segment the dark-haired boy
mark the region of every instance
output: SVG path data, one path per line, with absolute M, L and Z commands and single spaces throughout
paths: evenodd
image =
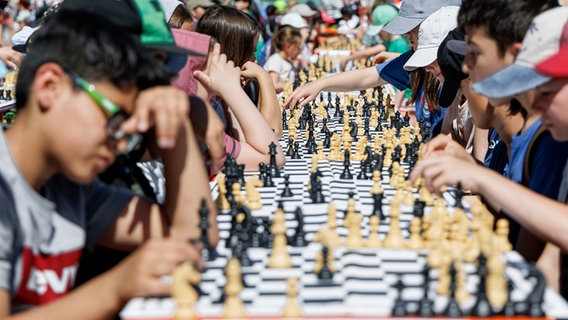
M 568 154 L 565 144 L 554 141 L 550 136 L 545 136 L 541 139 L 535 139 L 534 145 L 530 142 L 537 132 L 540 125 L 539 114 L 528 111 L 535 94 L 528 92 L 516 97 L 518 101 L 508 99 L 490 99 L 485 109 L 471 110 L 481 126 L 485 124 L 496 128 L 507 148 L 510 158 L 504 174 L 514 181 L 520 183 L 539 193 L 552 198 L 556 198 L 560 184 L 562 171 Z M 491 75 L 513 63 L 519 52 L 523 38 L 535 16 L 548 8 L 557 6 L 556 1 L 544 1 L 528 0 L 522 1 L 510 0 L 491 1 L 487 0 L 463 1 L 458 18 L 459 28 L 466 36 L 466 44 L 453 41 L 454 49 L 466 53 L 464 68 L 474 85 Z M 539 261 L 539 266 L 546 271 L 548 285 L 558 289 L 558 268 L 558 250 L 550 244 L 543 253 L 545 243 L 522 229 L 516 222 L 512 221 L 510 239 L 519 251 L 530 261 Z M 532 145 L 532 151 L 528 153 L 529 145 Z
M 21 66 L 17 86 L 18 118 L 11 128 L 0 134 L 0 200 L 3 207 L 0 226 L 0 317 L 35 306 L 40 307 L 21 313 L 21 317 L 53 319 L 110 319 L 128 299 L 139 295 L 168 293 L 169 287 L 160 280 L 160 276 L 169 274 L 178 263 L 185 260 L 199 261 L 198 253 L 187 243 L 187 236 L 177 229 L 189 223 L 184 201 L 189 198 L 191 187 L 205 172 L 199 164 L 201 156 L 191 125 L 187 119 L 169 119 L 173 114 L 156 115 L 137 95 L 156 84 L 169 82 L 169 75 L 158 61 L 147 54 L 136 39 L 101 16 L 84 11 L 62 11 L 57 14 L 38 31 Z M 175 125 L 173 141 L 159 148 L 166 170 L 168 192 L 165 205 L 161 207 L 127 192 L 108 187 L 97 181 L 95 177 L 114 161 L 115 154 L 128 151 L 137 133 L 135 124 L 148 115 L 148 123 Z M 115 248 L 132 249 L 151 238 L 159 239 L 170 236 L 170 240 L 151 240 L 115 268 L 70 293 L 82 249 L 97 243 Z

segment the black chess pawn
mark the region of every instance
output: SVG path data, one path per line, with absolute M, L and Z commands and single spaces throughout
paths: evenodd
M 412 155 L 414 154 L 414 150 L 412 148 L 412 144 L 408 143 L 409 144 L 405 144 L 405 149 L 406 151 L 405 156 L 403 160 L 404 163 L 409 163 L 411 160 Z
M 291 157 L 293 153 L 293 149 L 294 139 L 292 138 L 288 138 L 288 141 L 286 150 L 285 155 Z
M 317 153 L 318 149 L 317 148 L 317 142 L 316 144 L 315 139 L 313 136 L 313 131 L 310 131 L 309 136 L 308 142 L 307 151 L 308 154 L 312 154 Z
M 404 121 L 404 126 L 406 127 L 410 126 L 410 117 L 407 111 L 403 119 Z
M 357 179 L 360 180 L 369 180 L 369 176 L 367 174 L 367 169 L 368 165 L 366 161 L 361 161 L 361 165 L 359 173 L 357 176 Z
M 291 158 L 294 159 L 300 159 L 302 158 L 300 152 L 300 142 L 295 140 L 293 150 Z
M 199 210 L 200 217 L 200 221 L 199 228 L 200 226 L 201 235 L 200 240 L 203 247 L 202 250 L 202 255 L 206 261 L 211 261 L 217 259 L 217 253 L 214 247 L 210 244 L 208 234 L 208 230 L 210 226 L 209 220 L 209 209 L 207 206 L 206 200 L 202 198 L 201 206 Z
M 325 134 L 325 136 L 323 142 L 323 147 L 326 148 L 330 148 L 331 136 L 332 134 L 330 130 L 328 130 Z
M 365 153 L 367 157 L 363 162 L 365 162 L 365 165 L 366 173 L 369 177 L 372 176 L 373 168 L 373 161 L 375 157 L 375 156 L 371 148 L 367 146 L 366 148 L 366 152 Z
M 263 182 L 263 186 L 266 181 L 266 166 L 264 162 L 259 162 L 259 174 L 258 176 L 259 180 Z
M 320 133 L 325 133 L 329 130 L 327 126 L 328 121 L 327 118 L 323 118 L 322 121 L 322 127 L 320 131 Z
M 424 211 L 425 205 L 426 205 L 424 201 L 417 200 L 415 203 L 413 210 L 413 215 L 416 217 L 420 217 L 420 218 L 424 216 Z
M 270 231 L 271 221 L 267 218 L 269 217 L 262 217 L 263 231 L 262 230 L 261 241 L 261 246 L 264 248 L 272 248 L 273 244 L 273 236 Z
M 453 263 L 450 266 L 450 296 L 446 307 L 443 313 L 443 315 L 454 318 L 461 317 L 464 315 L 457 301 L 455 296 L 457 283 L 456 282 L 456 269 Z
M 312 183 L 312 187 L 310 191 L 310 196 L 312 200 L 313 203 L 325 203 L 325 198 L 322 192 L 322 183 L 319 177 L 315 179 L 316 180 Z
M 236 167 L 235 172 L 237 176 L 236 177 L 236 181 L 242 186 L 244 186 L 245 185 L 244 172 L 245 165 L 243 164 L 238 164 Z
M 489 317 L 495 314 L 494 313 L 487 296 L 486 283 L 487 270 L 485 265 L 485 261 L 482 257 L 478 262 L 478 270 L 479 282 L 478 291 L 476 297 L 476 301 L 471 311 L 471 315 L 478 317 Z
M 329 260 L 328 258 L 329 250 L 327 246 L 323 246 L 321 251 L 322 257 L 322 266 L 318 273 L 317 274 L 318 279 L 323 280 L 332 280 L 333 278 L 333 273 L 329 267 Z
M 402 298 L 402 290 L 404 289 L 404 285 L 401 279 L 400 279 L 395 283 L 394 287 L 397 291 L 397 297 L 395 300 L 393 308 L 391 314 L 396 317 L 403 317 L 407 315 L 408 313 L 403 299 Z
M 350 158 L 350 152 L 349 150 L 345 150 L 344 157 L 344 168 L 340 176 L 340 179 L 344 179 L 349 180 L 353 179 L 353 176 L 351 172 L 350 171 L 350 161 L 349 156 Z
M 373 208 L 372 215 L 376 215 L 382 222 L 385 217 L 382 208 L 383 193 L 376 193 L 378 194 L 373 194 Z
M 282 130 L 286 130 L 290 129 L 288 127 L 288 122 L 286 116 L 286 110 L 283 110 L 282 113 Z
M 423 277 L 423 281 L 422 285 L 423 291 L 423 295 L 419 303 L 419 307 L 417 312 L 416 312 L 418 316 L 425 317 L 432 317 L 435 315 L 434 306 L 434 302 L 429 296 L 430 272 L 430 268 L 426 262 L 422 271 Z
M 464 193 L 463 188 L 462 190 L 462 185 L 460 181 L 458 181 L 454 193 L 455 203 L 455 207 L 463 209 L 463 205 L 462 200 Z
M 371 141 L 372 139 L 370 133 L 370 122 L 369 118 L 365 118 L 363 126 L 364 131 L 364 135 L 367 139 L 367 140 Z
M 270 173 L 272 177 L 277 178 L 281 177 L 281 175 L 278 167 L 276 163 L 276 152 L 277 154 L 276 147 L 277 147 L 275 143 L 271 142 L 269 146 L 270 164 L 269 162 L 268 170 Z
M 544 299 L 544 295 L 546 287 L 546 282 L 543 274 L 539 271 L 534 263 L 530 263 L 529 272 L 527 278 L 531 278 L 531 277 L 536 279 L 533 289 L 529 294 L 527 299 L 528 305 L 527 315 L 530 317 L 537 318 L 546 317 L 542 306 Z
M 264 187 L 274 187 L 275 185 L 273 181 L 271 172 L 267 170 L 266 174 L 266 178 L 264 182 Z
M 305 238 L 304 223 L 304 215 L 301 207 L 297 207 L 295 213 L 295 220 L 297 221 L 297 225 L 295 231 L 295 233 L 293 239 L 294 246 L 299 247 L 303 247 L 307 246 L 307 242 Z
M 376 132 L 382 132 L 383 130 L 381 121 L 379 120 L 375 129 Z
M 507 279 L 507 290 L 508 298 L 501 312 L 502 315 L 508 317 L 512 317 L 516 315 L 515 304 L 511 296 L 513 289 L 513 282 L 509 279 Z
M 289 176 L 290 175 L 286 174 L 284 176 L 284 188 L 281 194 L 281 198 L 288 198 L 293 197 L 293 194 L 291 189 L 289 185 L 290 184 L 289 180 Z

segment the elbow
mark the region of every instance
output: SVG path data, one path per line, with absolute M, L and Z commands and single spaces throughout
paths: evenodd
M 285 167 L 284 166 L 286 162 L 286 159 L 283 153 L 279 153 L 276 157 L 276 163 L 279 168 Z
M 274 128 L 273 127 L 273 131 L 277 139 L 280 140 L 282 137 L 283 132 L 282 127 L 281 125 Z

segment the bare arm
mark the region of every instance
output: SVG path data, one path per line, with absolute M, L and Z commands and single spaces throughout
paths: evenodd
M 209 236 L 211 243 L 216 244 L 218 240 L 218 231 L 216 223 L 216 208 L 211 199 L 207 174 L 202 157 L 189 120 L 183 121 L 174 149 L 160 149 L 165 168 L 166 194 L 165 204 L 160 206 L 145 199 L 134 197 L 115 223 L 103 237 L 99 243 L 105 246 L 125 250 L 131 250 L 150 238 L 158 238 L 169 236 L 185 240 L 200 237 L 198 210 L 201 204 L 201 200 L 205 199 L 210 210 L 209 221 L 211 225 Z
M 238 162 L 245 164 L 245 170 L 255 170 L 260 161 L 268 162 L 270 158 L 269 151 L 269 145 L 274 142 L 277 147 L 276 161 L 278 166 L 283 166 L 285 162 L 285 158 L 278 141 L 277 137 L 259 111 L 252 102 L 246 95 L 240 85 L 240 69 L 234 66 L 233 61 L 227 61 L 226 55 L 220 53 L 219 45 L 215 45 L 213 55 L 208 61 L 209 74 L 199 71 L 195 72 L 195 77 L 207 88 L 221 97 L 229 107 L 231 111 L 237 120 L 243 133 L 246 138 L 246 143 L 241 144 L 241 152 L 237 158 Z
M 297 102 L 300 102 L 299 106 L 302 107 L 316 98 L 321 91 L 357 91 L 383 85 L 387 83 L 378 74 L 374 66 L 369 68 L 349 71 L 341 73 L 311 82 L 299 87 L 285 100 L 284 105 L 286 107 L 291 107 L 295 106 Z
M 5 319 L 24 319 L 31 320 L 50 319 L 67 320 L 82 319 L 86 320 L 105 319 L 112 319 L 128 300 L 136 296 L 143 296 L 151 294 L 168 294 L 171 286 L 160 281 L 161 276 L 170 274 L 178 263 L 189 260 L 199 261 L 198 253 L 184 241 L 169 239 L 150 241 L 119 264 L 114 268 L 74 290 L 65 296 L 51 303 L 12 316 L 8 316 L 10 308 L 10 297 L 8 291 L 0 289 L 0 318 Z
M 273 84 L 275 91 L 275 93 L 279 93 L 283 92 L 284 86 L 283 82 L 280 81 L 280 79 L 279 74 L 273 71 L 270 71 L 269 74 Z
M 352 54 L 341 61 L 340 66 L 341 71 L 345 70 L 346 65 L 348 61 L 367 58 L 378 54 L 386 50 L 386 48 L 383 44 L 379 44 L 371 47 L 366 47 L 365 49 L 352 53 Z
M 258 106 L 261 114 L 266 120 L 278 138 L 282 137 L 282 125 L 281 112 L 278 100 L 275 94 L 275 89 L 271 78 L 267 71 L 265 70 L 258 64 L 253 62 L 246 62 L 242 68 L 241 75 L 249 79 L 254 79 L 257 81 L 259 89 L 259 104 Z

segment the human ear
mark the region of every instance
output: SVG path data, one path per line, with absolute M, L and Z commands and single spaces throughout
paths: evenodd
M 517 56 L 520 51 L 521 47 L 522 47 L 522 43 L 520 42 L 516 42 L 511 46 L 512 54 L 513 52 L 514 56 Z
M 52 106 L 54 102 L 57 98 L 64 84 L 66 83 L 63 69 L 58 65 L 54 63 L 46 63 L 38 68 L 32 87 L 33 93 L 36 97 L 36 100 L 39 106 L 42 111 L 48 111 Z

